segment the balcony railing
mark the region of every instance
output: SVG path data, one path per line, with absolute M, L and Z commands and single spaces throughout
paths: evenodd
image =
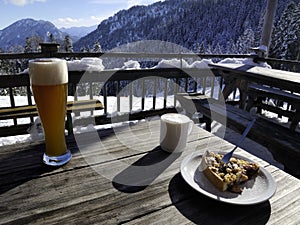
M 158 62 L 162 59 L 176 59 L 180 60 L 181 64 L 178 68 L 164 68 L 142 69 L 118 70 L 108 69 L 101 71 L 69 71 L 69 94 L 74 100 L 100 98 L 105 108 L 99 112 L 90 111 L 89 116 L 81 118 L 75 121 L 73 125 L 86 125 L 92 117 L 96 125 L 127 120 L 139 119 L 174 111 L 181 110 L 176 99 L 176 93 L 183 92 L 199 92 L 207 94 L 215 98 L 219 98 L 223 85 L 223 80 L 218 74 L 214 74 L 209 68 L 182 68 L 183 59 L 192 61 L 204 58 L 218 59 L 227 58 L 256 58 L 253 60 L 261 60 L 273 63 L 278 63 L 286 65 L 290 68 L 299 68 L 299 62 L 277 60 L 273 59 L 260 59 L 253 55 L 228 55 L 180 53 L 167 53 L 163 54 L 145 53 L 117 53 L 113 52 L 103 53 L 61 53 L 57 51 L 57 46 L 52 44 L 42 45 L 42 52 L 35 53 L 5 54 L 0 54 L 0 60 L 4 60 L 23 59 L 28 60 L 36 58 L 44 58 L 51 57 L 71 59 L 77 58 L 91 57 L 114 59 L 121 58 L 124 60 L 136 59 L 138 61 L 154 61 Z M 33 101 L 28 73 L 23 73 L 19 74 L 0 75 L 0 90 L 6 90 L 7 96 L 9 96 L 10 105 L 0 107 L 11 108 L 17 107 L 15 90 L 22 88 L 23 92 L 27 99 L 27 105 L 34 105 Z M 16 134 L 26 133 L 27 129 L 34 120 L 33 116 L 29 118 L 28 122 L 20 125 L 17 119 L 12 120 L 8 127 L 6 126 L 0 128 L 1 135 L 5 136 L 5 129 L 10 129 L 17 126 Z M 113 111 L 109 111 L 109 106 L 112 96 L 115 102 Z M 126 101 L 126 107 L 124 107 L 124 101 Z M 235 94 L 232 99 L 236 98 Z

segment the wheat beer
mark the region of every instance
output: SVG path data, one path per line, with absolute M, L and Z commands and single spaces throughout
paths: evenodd
M 43 160 L 46 165 L 59 166 L 68 162 L 71 158 L 71 154 L 66 145 L 65 136 L 65 125 L 66 107 L 68 84 L 68 73 L 66 61 L 58 59 L 38 59 L 30 61 L 29 68 L 30 78 L 34 97 L 45 134 L 46 149 L 44 155 Z

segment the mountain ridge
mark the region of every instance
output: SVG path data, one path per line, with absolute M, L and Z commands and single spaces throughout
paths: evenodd
M 175 44 L 199 53 L 247 53 L 249 47 L 259 46 L 264 12 L 267 0 L 248 1 L 248 0 L 167 0 L 162 2 L 158 2 L 145 6 L 134 6 L 128 9 L 121 10 L 100 23 L 96 27 L 96 29 L 81 38 L 76 42 L 77 38 L 58 29 L 51 22 L 42 20 L 24 19 L 16 22 L 0 31 L 0 47 L 2 51 L 17 52 L 22 52 L 26 46 L 26 38 L 33 38 L 37 46 L 39 42 L 49 41 L 50 36 L 58 42 L 61 46 L 61 50 L 64 51 L 64 44 L 67 35 L 71 37 L 74 51 L 93 51 L 96 49 L 102 49 L 102 51 L 109 51 L 120 46 L 139 41 L 146 40 L 156 40 Z M 278 7 L 275 20 L 275 24 L 280 19 L 284 10 L 290 2 L 295 2 L 300 5 L 300 0 L 282 0 L 278 2 Z M 278 43 L 277 46 L 280 52 L 282 43 Z M 274 29 L 281 36 L 280 29 Z M 281 40 L 277 36 L 274 40 Z
M 43 20 L 37 20 L 30 18 L 26 18 L 17 21 L 8 26 L 0 31 L 0 47 L 4 52 L 15 50 L 14 48 L 19 48 L 19 46 L 25 47 L 27 38 L 31 38 L 33 42 L 41 42 L 54 41 L 49 39 L 52 38 L 60 44 L 64 42 L 66 36 L 70 36 L 74 42 L 93 30 L 96 29 L 97 25 L 90 27 L 80 27 L 64 28 L 58 29 L 54 24 L 49 21 Z M 32 43 L 34 45 L 38 45 L 38 43 Z M 37 46 L 33 47 L 37 49 Z
M 75 42 L 81 38 L 82 37 L 90 33 L 96 29 L 98 25 L 93 25 L 95 26 L 83 26 L 75 27 L 75 26 L 68 28 L 64 28 L 66 27 L 59 28 L 59 30 L 70 35 L 71 36 L 73 41 Z
M 61 42 L 67 34 L 60 31 L 55 25 L 48 21 L 42 20 L 35 20 L 31 18 L 27 18 L 25 19 L 19 20 L 13 23 L 7 27 L 0 31 L 0 48 L 5 51 L 9 51 L 9 48 L 18 46 L 22 46 L 26 43 L 26 38 L 30 38 L 35 37 L 35 41 L 39 42 L 48 41 L 50 34 L 59 42 Z
M 266 0 L 249 1 L 245 0 L 186 0 L 166 0 L 163 2 L 157 2 L 147 6 L 135 6 L 127 10 L 122 10 L 102 22 L 98 25 L 97 29 L 74 43 L 74 51 L 80 51 L 93 48 L 94 43 L 100 43 L 103 51 L 108 51 L 126 44 L 143 40 L 158 40 L 173 43 L 187 48 L 193 51 L 199 52 L 199 49 L 204 47 L 207 54 L 214 50 L 214 53 L 239 51 L 239 53 L 243 53 L 247 52 L 246 45 L 255 46 L 259 44 L 263 22 L 264 13 L 266 6 Z M 276 20 L 278 20 L 282 12 L 290 0 L 283 0 L 278 3 Z M 250 40 L 242 46 L 243 39 L 252 39 Z

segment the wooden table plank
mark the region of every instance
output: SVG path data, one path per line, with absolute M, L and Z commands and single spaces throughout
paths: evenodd
M 47 169 L 39 160 L 43 150 L 43 143 L 34 143 L 27 145 L 0 148 L 0 175 L 0 224 L 52 224 L 56 223 L 67 224 L 119 224 L 123 223 L 134 224 L 149 224 L 153 223 L 162 224 L 218 224 L 222 223 L 227 224 L 272 224 L 283 221 L 284 217 L 291 216 L 290 220 L 294 223 L 300 222 L 296 212 L 300 210 L 299 202 L 300 186 L 299 180 L 274 167 L 239 148 L 240 153 L 258 162 L 272 173 L 278 186 L 275 196 L 265 203 L 251 206 L 236 206 L 218 202 L 196 192 L 182 178 L 180 172 L 180 165 L 183 158 L 195 151 L 204 151 L 208 149 L 228 150 L 232 148 L 231 144 L 203 130 L 196 127 L 190 137 L 187 148 L 183 153 L 178 155 L 164 153 L 158 146 L 159 122 L 152 121 L 116 129 L 115 131 L 110 129 L 99 132 L 101 142 L 93 141 L 93 137 L 90 133 L 78 135 L 80 141 L 84 140 L 82 147 L 86 147 L 87 151 L 83 153 L 72 140 L 68 138 L 68 145 L 72 146 L 73 158 L 66 166 L 56 169 Z M 136 167 L 145 175 L 141 178 L 136 175 Z M 135 186 L 122 184 L 123 179 L 127 180 L 131 184 L 135 182 Z M 136 143 L 126 141 L 126 137 L 136 138 Z M 228 210 L 238 213 L 228 216 Z M 88 162 L 93 159 L 93 164 L 88 166 Z M 221 210 L 216 216 L 216 208 Z M 18 165 L 14 164 L 13 160 L 17 160 Z M 132 145 L 129 150 L 128 144 Z

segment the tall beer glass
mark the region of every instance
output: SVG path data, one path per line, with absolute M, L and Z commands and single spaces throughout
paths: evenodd
M 34 97 L 42 124 L 44 130 L 46 147 L 43 157 L 43 162 L 48 165 L 55 166 L 60 166 L 68 162 L 72 156 L 66 145 L 65 136 L 65 126 L 66 106 L 68 86 L 68 72 L 67 65 L 65 60 L 50 58 L 52 59 L 38 59 L 30 61 L 29 66 L 29 71 L 32 89 Z

